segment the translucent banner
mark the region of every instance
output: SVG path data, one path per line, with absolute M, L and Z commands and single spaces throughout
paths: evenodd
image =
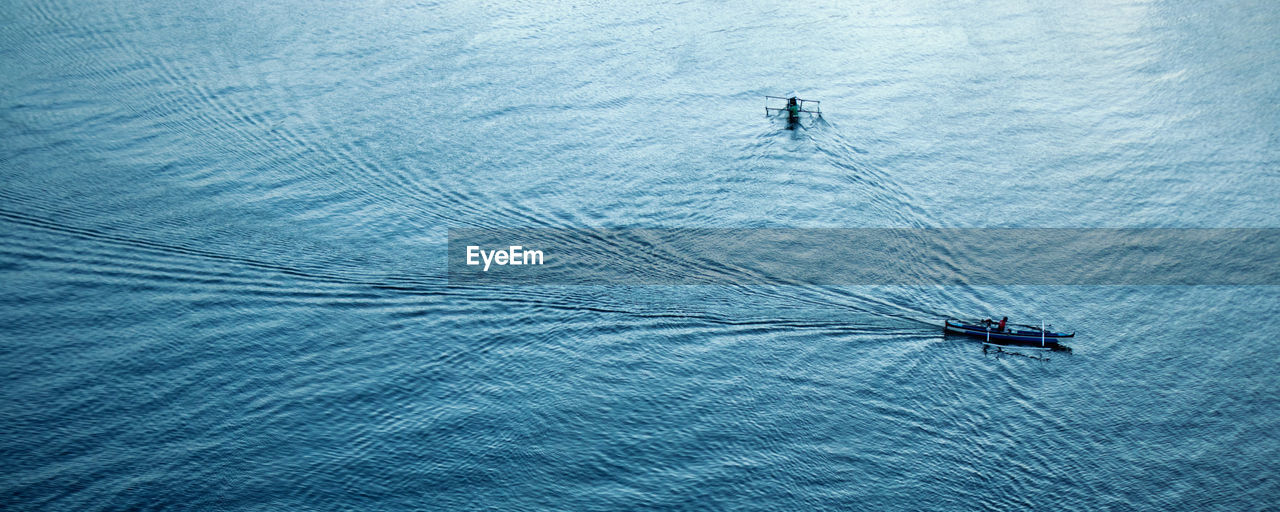
M 687 229 L 496 229 L 468 228 L 449 230 L 448 278 L 451 284 L 584 285 L 753 285 L 1280 285 L 1280 229 L 1174 229 L 957 228 L 935 229 Z

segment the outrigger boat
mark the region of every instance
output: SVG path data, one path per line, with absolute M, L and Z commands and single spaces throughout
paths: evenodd
M 788 128 L 791 129 L 800 124 L 801 114 L 816 115 L 821 118 L 820 102 L 815 100 L 806 100 L 798 98 L 794 92 L 785 97 L 773 96 L 766 96 L 766 116 L 785 114 L 787 118 Z
M 973 337 L 983 338 L 985 342 L 996 345 L 1011 345 L 1030 348 L 1040 348 L 1054 350 L 1070 350 L 1065 346 L 1059 343 L 1065 340 L 1074 337 L 1075 333 L 1052 332 L 1042 326 L 1038 327 L 1024 324 L 1006 324 L 1003 330 L 999 329 L 998 323 L 989 319 L 979 320 L 962 320 L 950 318 L 945 321 L 944 328 L 945 332 L 961 334 Z

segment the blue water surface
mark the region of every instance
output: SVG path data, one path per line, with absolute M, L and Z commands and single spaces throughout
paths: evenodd
M 1280 5 L 1267 1 L 741 3 L 737 2 L 236 2 L 10 0 L 0 7 L 0 506 L 6 510 L 1225 510 L 1265 510 L 1280 502 L 1280 290 L 1273 286 L 449 286 L 445 258 L 448 228 L 735 227 L 1280 227 Z M 1037 358 L 983 352 L 982 344 L 941 334 L 947 315 L 1002 316 L 1078 331 L 1073 353 Z M 824 116 L 795 131 L 764 115 L 764 97 L 793 91 L 821 101 Z

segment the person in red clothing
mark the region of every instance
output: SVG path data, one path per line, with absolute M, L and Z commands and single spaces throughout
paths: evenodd
M 1007 316 L 1006 316 L 1002 318 L 1002 319 L 999 323 L 998 328 L 998 332 L 1003 332 L 1005 329 L 1007 322 Z

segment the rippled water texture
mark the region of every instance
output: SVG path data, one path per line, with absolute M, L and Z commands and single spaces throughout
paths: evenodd
M 0 504 L 5 510 L 628 510 L 664 508 L 790 510 L 1262 510 L 1280 502 L 1280 405 L 1277 376 L 1280 290 L 1273 286 L 448 286 L 445 252 L 449 228 L 1275 227 L 1280 209 L 1280 10 L 1275 2 L 892 2 L 839 4 L 637 3 L 93 2 L 11 0 L 0 6 Z M 984 353 L 980 343 L 941 335 L 944 316 L 1006 316 L 1078 331 L 1074 352 L 1042 359 Z M 825 118 L 795 132 L 763 116 L 763 95 L 791 92 L 822 101 Z

